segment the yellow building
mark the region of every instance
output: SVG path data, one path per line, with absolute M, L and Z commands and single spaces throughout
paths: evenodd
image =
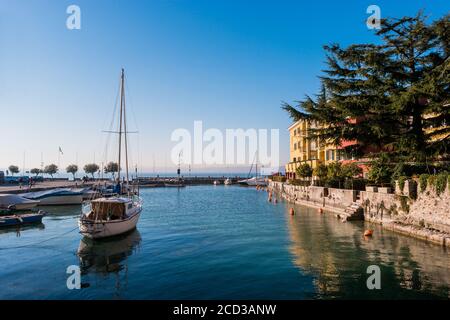
M 296 170 L 302 163 L 307 163 L 314 169 L 320 163 L 328 164 L 335 161 L 344 160 L 344 154 L 340 149 L 335 146 L 322 143 L 317 139 L 308 139 L 309 133 L 309 129 L 317 127 L 315 123 L 303 120 L 299 120 L 293 124 L 288 128 L 290 136 L 290 154 L 289 163 L 285 165 L 286 177 L 289 179 L 296 179 Z

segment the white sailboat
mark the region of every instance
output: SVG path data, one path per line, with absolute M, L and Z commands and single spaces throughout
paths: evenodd
M 267 181 L 266 179 L 262 177 L 258 177 L 258 166 L 256 156 L 257 155 L 255 152 L 255 157 L 256 161 L 253 162 L 250 169 L 248 176 L 249 178 L 250 176 L 253 168 L 253 164 L 255 164 L 255 175 L 254 177 L 241 180 L 240 180 L 237 182 L 241 185 L 250 186 L 267 186 Z
M 89 238 L 96 239 L 104 238 L 123 234 L 135 229 L 141 214 L 142 208 L 142 199 L 131 190 L 129 184 L 127 133 L 125 100 L 124 77 L 124 71 L 122 68 L 121 78 L 120 101 L 120 117 L 118 134 L 119 138 L 118 175 L 117 184 L 115 189 L 116 195 L 106 198 L 101 198 L 86 202 L 83 206 L 83 212 L 78 223 L 81 234 Z M 126 179 L 121 185 L 121 164 L 122 136 L 124 136 L 125 152 Z

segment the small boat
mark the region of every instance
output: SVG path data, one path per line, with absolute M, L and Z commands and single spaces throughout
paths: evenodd
M 237 182 L 242 185 L 253 186 L 267 186 L 267 181 L 263 178 L 252 177 L 252 178 L 241 180 Z
M 171 179 L 167 182 L 164 183 L 164 186 L 167 187 L 178 187 L 176 188 L 184 187 L 186 186 L 184 182 L 181 178 L 177 179 Z
M 228 178 L 224 181 L 224 185 L 231 185 L 232 183 L 231 179 L 229 178 Z
M 132 198 L 115 196 L 108 198 L 102 198 L 96 199 L 87 203 L 83 206 L 83 213 L 79 221 L 79 225 L 80 233 L 88 238 L 95 239 L 104 238 L 119 235 L 135 229 L 142 210 L 142 200 L 138 197 Z
M 83 201 L 86 200 L 92 200 L 101 196 L 102 195 L 101 191 L 92 190 L 92 188 L 88 187 L 86 188 L 72 188 L 71 190 L 74 192 L 78 192 L 82 193 L 82 197 Z
M 1 194 L 0 197 L 0 208 L 6 209 L 19 210 L 29 210 L 37 206 L 40 202 L 39 200 L 31 200 L 21 196 L 12 194 Z
M 251 166 L 248 174 L 248 178 L 246 179 L 240 180 L 237 182 L 241 185 L 250 186 L 267 186 L 267 182 L 266 179 L 262 177 L 258 177 L 258 168 L 257 153 L 255 153 L 255 157 L 254 161 Z M 251 178 L 249 178 L 251 174 L 253 167 L 254 164 L 255 166 L 255 176 Z
M 21 196 L 31 200 L 35 200 L 40 201 L 39 205 L 72 205 L 81 204 L 83 200 L 83 192 L 74 191 L 68 188 L 59 188 L 43 191 L 37 192 L 33 192 L 21 194 Z
M 36 223 L 41 223 L 43 218 L 45 214 L 43 211 L 40 211 L 36 213 L 31 213 L 18 215 L 14 215 L 0 216 L 0 227 L 20 226 L 21 225 Z
M 82 213 L 78 221 L 79 229 L 81 234 L 88 238 L 95 239 L 105 238 L 124 234 L 135 229 L 139 219 L 142 209 L 142 200 L 139 196 L 139 187 L 136 194 L 130 187 L 128 164 L 127 129 L 125 99 L 124 70 L 123 68 L 121 74 L 120 97 L 120 113 L 119 117 L 120 121 L 118 134 L 119 138 L 118 145 L 119 150 L 118 155 L 118 175 L 114 189 L 114 194 L 110 197 L 104 197 L 83 203 Z M 122 136 L 124 136 L 125 146 L 125 168 L 126 172 L 124 180 L 121 184 L 121 169 L 122 143 Z
M 212 183 L 215 185 L 220 185 L 220 181 L 216 180 Z

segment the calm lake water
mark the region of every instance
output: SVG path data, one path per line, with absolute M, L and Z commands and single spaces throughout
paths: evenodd
M 282 202 L 275 204 L 267 203 L 267 193 L 253 189 L 234 186 L 198 186 L 181 189 L 163 188 L 142 190 L 144 208 L 137 230 L 123 237 L 95 243 L 82 239 L 77 229 L 78 206 L 45 208 L 50 213 L 40 226 L 29 227 L 18 232 L 14 229 L 0 230 L 0 299 L 309 299 L 370 298 L 409 299 L 450 298 L 450 254 L 443 248 L 381 229 L 378 225 L 371 226 L 374 230 L 373 238 L 365 240 L 362 234 L 366 226 L 362 223 L 341 223 L 331 214 L 319 214 L 316 210 L 295 206 L 297 215 L 291 217 L 288 212 L 292 205 Z M 79 290 L 68 290 L 66 268 L 71 265 L 81 266 L 83 287 Z M 370 264 L 381 267 L 381 290 L 367 290 L 367 268 Z

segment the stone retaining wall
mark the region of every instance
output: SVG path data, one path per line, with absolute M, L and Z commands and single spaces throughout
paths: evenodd
M 358 203 L 364 208 L 364 220 L 381 224 L 388 229 L 436 243 L 446 246 L 450 246 L 450 189 L 448 185 L 445 191 L 438 196 L 433 186 L 428 186 L 422 193 L 416 181 L 406 181 L 402 191 L 397 185 L 395 193 L 383 193 L 387 190 L 367 191 L 360 191 L 360 199 Z M 269 189 L 279 193 L 288 201 L 327 208 L 337 212 L 341 212 L 350 205 L 357 201 L 357 191 L 313 186 L 294 186 L 278 182 L 269 182 Z

